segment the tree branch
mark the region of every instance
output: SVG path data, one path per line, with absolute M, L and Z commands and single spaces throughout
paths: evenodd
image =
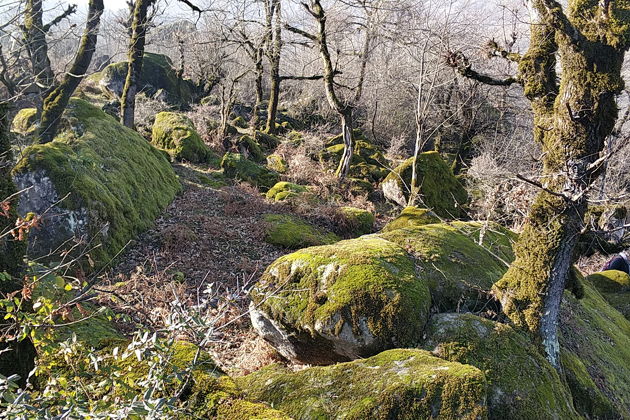
M 302 36 L 312 41 L 317 43 L 319 41 L 318 37 L 312 34 L 295 27 L 292 26 L 288 24 L 285 24 L 284 27 L 289 31 Z
M 45 25 L 44 24 L 43 31 L 44 33 L 48 33 L 51 28 L 56 25 L 60 23 L 64 18 L 68 17 L 76 12 L 77 8 L 77 4 L 70 4 L 62 14 L 58 16 L 49 23 Z
M 516 77 L 510 77 L 502 79 L 495 78 L 491 76 L 480 73 L 472 69 L 472 67 L 468 59 L 460 52 L 447 52 L 446 57 L 446 65 L 453 68 L 457 69 L 462 76 L 475 80 L 488 85 L 497 86 L 509 86 L 516 83 L 520 83 L 520 80 Z

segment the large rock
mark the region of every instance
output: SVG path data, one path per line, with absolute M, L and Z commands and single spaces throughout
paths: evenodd
M 172 61 L 166 55 L 151 53 L 144 53 L 142 72 L 139 82 L 138 91 L 143 91 L 149 96 L 163 96 L 167 102 L 178 105 L 184 105 L 189 104 L 194 100 L 195 87 L 191 80 L 179 79 L 172 65 Z M 112 99 L 117 100 L 121 97 L 128 69 L 128 61 L 123 61 L 108 65 L 105 69 L 88 77 L 84 83 L 88 85 L 95 85 L 106 95 Z
M 628 319 L 630 319 L 630 275 L 624 272 L 615 270 L 608 270 L 601 272 L 592 274 L 586 278 L 598 290 L 608 303 L 620 312 Z
M 435 315 L 431 318 L 426 331 L 427 340 L 421 346 L 436 356 L 450 361 L 475 366 L 485 373 L 489 384 L 487 401 L 489 418 L 498 420 L 507 419 L 576 419 L 580 418 L 573 407 L 571 395 L 564 385 L 559 375 L 541 354 L 527 335 L 516 331 L 512 327 L 470 314 L 445 313 Z
M 176 175 L 165 156 L 134 131 L 125 127 L 99 109 L 77 98 L 71 100 L 64 116 L 64 130 L 50 143 L 33 145 L 24 150 L 13 172 L 14 180 L 19 190 L 26 190 L 20 195 L 19 213 L 25 217 L 31 212 L 44 218 L 28 235 L 30 258 L 43 257 L 47 260 L 59 261 L 66 250 L 87 251 L 91 262 L 97 267 L 102 266 L 123 249 L 129 240 L 152 225 L 154 220 L 173 198 L 180 188 Z M 76 247 L 77 240 L 82 242 Z
M 284 214 L 266 214 L 263 219 L 265 223 L 265 241 L 273 245 L 293 250 L 311 246 L 325 245 L 335 243 L 341 239 L 333 233 L 312 225 L 301 219 L 295 216 Z
M 466 204 L 468 199 L 466 190 L 453 173 L 451 169 L 444 161 L 437 152 L 426 152 L 418 155 L 416 167 L 417 173 L 417 184 L 419 188 L 419 197 L 424 207 L 431 209 L 439 216 L 444 218 L 455 219 L 463 217 L 465 213 L 463 208 Z M 407 206 L 409 199 L 409 188 L 411 184 L 413 164 L 413 157 L 405 161 L 391 172 L 382 183 L 382 190 L 387 199 L 401 206 Z
M 293 183 L 284 181 L 282 181 L 275 184 L 266 194 L 266 198 L 273 201 L 283 201 L 299 196 L 299 195 L 308 191 L 307 187 Z
M 166 151 L 175 159 L 181 161 L 183 160 L 194 163 L 205 163 L 211 160 L 214 155 L 211 151 L 204 143 L 195 128 L 193 123 L 189 118 L 182 114 L 171 112 L 161 112 L 156 115 L 152 130 L 152 143 L 157 147 Z
M 396 218 L 388 223 L 383 227 L 382 231 L 386 232 L 403 228 L 409 228 L 429 224 L 440 223 L 440 220 L 431 210 L 414 206 L 406 206 L 403 210 Z
M 343 241 L 333 245 L 309 248 L 280 258 L 268 268 L 252 292 L 251 318 L 254 328 L 284 356 L 292 360 L 312 364 L 325 364 L 370 356 L 389 348 L 411 346 L 419 341 L 429 313 L 430 297 L 426 282 L 417 276 L 414 262 L 401 247 L 375 236 L 366 236 L 358 239 Z
M 433 356 L 426 351 L 410 349 L 388 350 L 371 358 L 325 367 L 314 367 L 297 372 L 274 366 L 235 380 L 247 399 L 265 402 L 296 419 L 467 419 L 482 419 L 487 417 L 486 395 L 487 382 L 483 371 L 471 366 L 447 361 Z
M 247 159 L 243 155 L 229 152 L 224 155 L 221 163 L 221 167 L 227 177 L 243 181 L 258 187 L 263 191 L 267 191 L 275 185 L 279 180 L 279 175 L 275 172 L 267 168 Z
M 488 292 L 494 283 L 501 278 L 514 258 L 511 246 L 517 235 L 495 223 L 467 222 L 452 222 L 450 223 L 431 224 L 393 230 L 379 235 L 384 239 L 395 243 L 404 248 L 414 256 L 419 275 L 428 284 L 431 291 L 433 305 L 438 312 L 480 311 L 486 309 L 499 309 L 493 306 L 494 299 Z

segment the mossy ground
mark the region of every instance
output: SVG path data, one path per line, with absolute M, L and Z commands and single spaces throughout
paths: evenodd
M 13 172 L 14 176 L 43 171 L 51 180 L 59 197 L 68 197 L 57 205 L 62 209 L 75 210 L 85 209 L 89 217 L 88 235 L 93 244 L 103 244 L 90 252 L 92 260 L 97 268 L 108 262 L 135 236 L 152 225 L 154 220 L 171 201 L 181 187 L 171 166 L 161 153 L 135 132 L 123 126 L 102 111 L 86 102 L 75 98 L 71 100 L 64 115 L 65 127 L 53 142 L 27 147 Z M 70 238 L 57 238 L 60 244 Z
M 383 227 L 382 231 L 386 232 L 402 228 L 407 228 L 429 224 L 439 223 L 440 219 L 429 209 L 414 207 L 416 206 L 406 206 L 397 218 L 393 220 Z
M 259 309 L 290 331 L 303 335 L 305 346 L 318 341 L 317 334 L 332 339 L 343 334 L 350 343 L 354 340 L 347 335 L 352 333 L 359 345 L 358 356 L 368 356 L 386 348 L 411 345 L 417 342 L 427 320 L 430 300 L 427 284 L 422 280 L 417 278 L 414 264 L 405 251 L 392 243 L 376 237 L 367 236 L 358 239 L 343 241 L 333 245 L 308 248 L 280 258 L 268 268 L 251 294 L 254 304 L 261 304 Z M 324 354 L 320 356 L 344 361 L 343 357 Z
M 266 194 L 266 198 L 273 201 L 284 201 L 296 197 L 300 194 L 308 191 L 307 187 L 292 183 L 291 182 L 281 181 L 274 185 Z
M 494 223 L 488 224 L 477 222 L 453 222 L 426 225 L 389 231 L 378 236 L 395 243 L 409 251 L 416 258 L 416 263 L 420 268 L 420 276 L 429 284 L 435 308 L 440 312 L 469 311 L 482 310 L 492 299 L 487 292 L 496 281 L 500 279 L 513 259 L 512 242 L 516 235 Z
M 270 170 L 247 159 L 243 155 L 228 152 L 224 156 L 221 162 L 221 167 L 227 177 L 247 182 L 258 187 L 262 190 L 266 191 L 273 187 L 279 180 L 279 175 L 275 172 Z
M 454 175 L 451 169 L 444 161 L 437 152 L 426 152 L 418 155 L 416 167 L 417 171 L 417 185 L 419 189 L 419 199 L 424 207 L 429 208 L 441 217 L 451 219 L 462 218 L 465 214 L 465 207 L 468 200 L 467 192 L 461 183 Z M 409 158 L 390 173 L 381 184 L 386 197 L 402 206 L 407 206 L 412 175 L 413 158 Z
M 331 232 L 327 232 L 320 228 L 314 226 L 294 216 L 285 214 L 266 214 L 264 218 L 266 234 L 265 241 L 274 245 L 289 249 L 298 249 L 313 246 L 332 244 L 341 240 L 338 236 Z
M 203 142 L 196 130 L 191 120 L 182 114 L 170 112 L 161 112 L 156 115 L 152 130 L 152 143 L 157 147 L 166 151 L 175 159 L 179 161 L 183 160 L 194 163 L 205 163 L 218 160 L 213 153 Z
M 248 399 L 264 401 L 297 419 L 330 419 L 334 418 L 353 419 L 469 419 L 485 418 L 487 413 L 486 402 L 486 380 L 483 372 L 471 366 L 450 362 L 434 357 L 423 350 L 401 349 L 386 351 L 370 358 L 326 367 L 314 367 L 294 373 L 276 366 L 272 366 L 250 375 L 236 379 L 236 383 Z

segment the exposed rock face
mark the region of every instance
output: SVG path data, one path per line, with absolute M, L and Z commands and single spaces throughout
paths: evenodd
M 430 351 L 436 356 L 450 361 L 475 366 L 485 373 L 489 384 L 487 402 L 490 419 L 576 419 L 580 418 L 572 405 L 571 395 L 555 370 L 540 353 L 528 336 L 515 330 L 510 326 L 469 314 L 445 313 L 435 315 L 431 318 L 426 331 L 427 338 L 421 347 Z
M 389 348 L 409 346 L 419 342 L 422 330 L 428 318 L 430 297 L 426 282 L 417 276 L 413 261 L 400 246 L 374 236 L 369 236 L 353 240 L 343 241 L 333 245 L 310 248 L 282 257 L 268 268 L 252 293 L 252 323 L 259 333 L 289 359 L 310 364 L 325 364 L 370 356 Z
M 410 349 L 399 349 L 386 351 L 367 359 L 325 367 L 313 367 L 295 373 L 274 365 L 252 374 L 234 380 L 247 399 L 265 402 L 297 419 L 442 419 L 479 419 L 487 417 L 486 395 L 487 383 L 484 373 L 475 367 L 447 361 L 438 358 L 425 351 Z
M 26 191 L 20 196 L 19 213 L 24 218 L 31 212 L 43 218 L 38 227 L 29 233 L 29 254 L 31 258 L 49 256 L 44 260 L 59 261 L 61 254 L 80 243 L 75 252 L 88 251 L 95 266 L 99 267 L 124 248 L 125 244 L 141 231 L 151 226 L 155 218 L 172 199 L 181 186 L 166 157 L 134 131 L 124 127 L 104 112 L 82 100 L 72 99 L 64 115 L 64 129 L 52 143 L 34 145 L 24 150 L 23 156 L 12 173 L 18 189 Z
M 203 142 L 190 119 L 182 114 L 171 112 L 161 112 L 156 115 L 154 124 L 152 130 L 152 143 L 157 147 L 166 151 L 175 159 L 179 161 L 183 160 L 194 163 L 205 163 L 213 159 L 214 154 Z
M 437 152 L 426 152 L 418 155 L 417 164 L 417 184 L 419 188 L 419 199 L 422 203 L 422 207 L 430 208 L 438 216 L 449 219 L 461 218 L 465 213 L 463 208 L 468 200 L 467 193 L 463 186 Z M 382 183 L 382 190 L 387 199 L 401 206 L 407 206 L 409 199 L 409 188 L 411 184 L 413 162 L 413 158 L 409 158 L 390 173 Z

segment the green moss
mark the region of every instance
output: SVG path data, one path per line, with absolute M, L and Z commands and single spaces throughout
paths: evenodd
M 565 387 L 559 375 L 540 353 L 527 335 L 518 332 L 510 326 L 485 319 L 469 314 L 452 314 L 433 315 L 425 333 L 428 338 L 422 347 L 433 352 L 436 356 L 454 362 L 475 366 L 485 373 L 489 384 L 488 395 L 488 418 L 493 419 L 530 419 L 534 418 L 551 419 L 580 419 L 570 403 L 571 395 Z
M 437 152 L 426 152 L 418 155 L 416 168 L 419 199 L 424 207 L 429 208 L 439 216 L 445 218 L 462 218 L 465 214 L 464 207 L 468 200 L 467 192 L 458 179 L 454 176 L 450 167 L 445 163 Z M 411 185 L 413 158 L 409 158 L 390 173 L 381 185 L 386 198 L 402 206 L 407 206 L 409 197 L 409 186 Z
M 265 225 L 265 241 L 274 245 L 289 249 L 297 249 L 312 246 L 331 244 L 339 241 L 339 238 L 334 234 L 315 227 L 294 216 L 282 214 L 268 214 L 264 216 Z
M 257 130 L 254 136 L 255 140 L 260 144 L 263 149 L 267 151 L 272 151 L 281 144 L 281 139 L 276 136 L 266 133 Z
M 243 117 L 239 116 L 234 119 L 231 124 L 232 125 L 235 127 L 245 129 L 249 127 L 248 123 L 247 122 Z
M 266 198 L 273 201 L 283 201 L 297 196 L 301 193 L 308 191 L 308 189 L 304 186 L 288 182 L 282 181 L 274 185 L 266 194 Z
M 156 115 L 154 124 L 152 130 L 152 144 L 159 148 L 167 151 L 171 156 L 177 160 L 183 160 L 195 163 L 206 163 L 213 159 L 213 154 L 210 150 L 203 142 L 190 119 L 181 114 L 170 112 L 161 112 Z
M 332 418 L 355 419 L 426 419 L 430 418 L 451 419 L 477 419 L 486 417 L 486 382 L 483 372 L 473 367 L 439 359 L 422 350 L 402 349 L 386 351 L 370 358 L 326 367 L 314 367 L 294 373 L 276 366 L 272 366 L 250 375 L 236 379 L 236 383 L 248 399 L 264 401 L 294 418 L 325 419 Z
M 59 198 L 67 197 L 58 204 L 59 212 L 68 218 L 67 212 L 90 215 L 86 226 L 75 226 L 69 218 L 70 228 L 76 228 L 65 237 L 46 234 L 48 226 L 31 232 L 30 237 L 34 242 L 49 245 L 48 249 L 41 249 L 44 255 L 62 244 L 75 234 L 84 233 L 94 249 L 89 253 L 96 269 L 108 262 L 134 237 L 151 226 L 154 220 L 171 201 L 180 188 L 179 182 L 169 163 L 162 154 L 134 131 L 126 128 L 99 109 L 79 99 L 72 99 L 64 115 L 66 127 L 54 141 L 46 144 L 32 146 L 24 150 L 22 157 L 12 174 L 22 189 L 33 183 L 32 174 L 40 174 L 50 179 Z M 37 187 L 25 194 L 39 194 Z M 46 208 L 51 204 L 43 203 Z
M 234 400 L 222 404 L 218 410 L 216 417 L 225 420 L 292 420 L 289 416 L 264 404 L 251 402 L 242 400 Z
M 227 177 L 233 178 L 247 182 L 260 188 L 265 191 L 271 188 L 278 182 L 279 178 L 277 173 L 255 163 L 247 159 L 240 154 L 231 153 L 227 152 L 224 156 L 221 162 L 221 167 Z
M 516 238 L 515 234 L 495 223 L 486 224 L 479 222 L 453 222 L 451 223 L 433 224 L 394 230 L 378 235 L 383 238 L 395 243 L 409 251 L 415 258 L 420 270 L 420 276 L 429 284 L 434 305 L 440 312 L 475 311 L 487 309 L 486 305 L 494 300 L 487 292 L 497 280 L 501 279 L 513 257 L 511 244 Z
M 282 257 L 269 266 L 252 292 L 252 300 L 265 315 L 279 324 L 290 334 L 292 343 L 296 348 L 296 358 L 317 358 L 319 363 L 368 356 L 387 348 L 412 345 L 418 341 L 428 316 L 430 297 L 426 282 L 416 276 L 414 262 L 401 247 L 377 237 L 366 236 L 358 239 L 342 241 L 333 245 L 309 248 Z M 325 340 L 335 341 L 338 337 L 347 344 L 322 350 L 326 345 Z
M 374 214 L 366 210 L 353 207 L 341 207 L 339 210 L 343 216 L 348 226 L 348 229 L 353 236 L 361 236 L 372 232 L 375 220 Z
M 37 110 L 34 108 L 22 108 L 16 115 L 13 120 L 11 127 L 11 131 L 19 134 L 26 135 L 30 135 L 35 134 L 38 128 L 38 123 Z
M 266 158 L 261 148 L 255 140 L 251 137 L 247 135 L 242 135 L 237 143 L 237 146 L 241 152 L 241 153 L 245 155 L 251 160 L 258 163 L 262 163 L 266 161 Z
M 608 270 L 589 275 L 587 278 L 600 293 L 619 292 L 626 292 L 630 291 L 630 275 L 624 272 L 616 270 Z
M 267 167 L 270 169 L 282 174 L 286 173 L 288 170 L 288 165 L 282 156 L 276 154 L 272 154 L 266 158 L 267 162 Z
M 382 230 L 383 232 L 387 232 L 398 229 L 407 228 L 429 224 L 439 223 L 440 219 L 429 209 L 414 207 L 416 206 L 409 206 L 404 208 L 398 217 L 387 224 Z

